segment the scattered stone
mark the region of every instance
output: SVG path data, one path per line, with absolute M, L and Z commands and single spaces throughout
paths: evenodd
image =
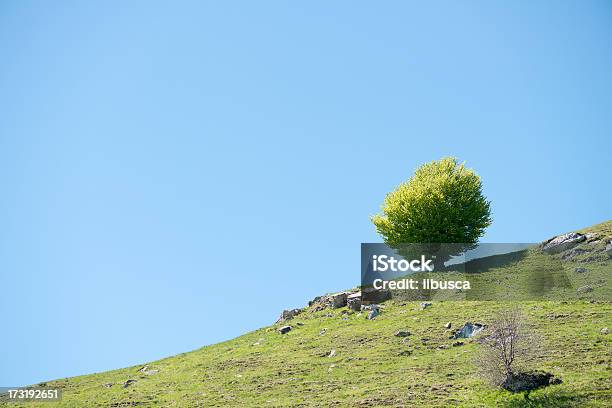
M 454 339 L 463 338 L 470 338 L 479 333 L 484 329 L 484 325 L 480 323 L 475 323 L 467 322 L 465 325 L 456 331 L 453 337 Z
M 430 302 L 423 302 L 420 304 L 421 310 L 427 309 L 425 308 L 432 306 L 432 303 Z
M 449 329 L 451 329 L 452 325 L 452 324 L 453 323 L 449 322 L 445 324 L 444 327 L 444 328 L 448 330 Z
M 331 364 L 328 369 L 328 372 L 332 372 L 333 368 L 337 367 L 336 366 L 335 364 Z
M 362 311 L 368 311 L 366 318 L 370 320 L 374 319 L 376 317 L 380 314 L 380 310 L 379 306 L 375 304 L 370 304 L 372 305 L 362 305 L 361 308 Z
M 448 349 L 449 347 L 448 345 L 444 344 L 440 345 L 436 348 L 441 349 Z
M 547 317 L 550 320 L 556 320 L 556 319 L 569 317 L 571 315 L 568 313 L 561 313 L 559 314 L 548 314 Z
M 560 384 L 562 381 L 551 373 L 540 371 L 533 371 L 531 372 L 527 372 L 512 374 L 502 383 L 502 387 L 507 390 L 514 393 L 533 390 L 551 385 Z
M 463 346 L 464 344 L 465 343 L 461 341 L 457 341 L 453 343 L 452 344 L 453 347 Z
M 283 310 L 278 320 L 277 319 L 277 323 L 289 320 L 293 318 L 297 315 L 302 312 L 302 309 L 292 309 L 288 310 Z
M 292 326 L 291 326 L 287 325 L 289 326 L 284 326 L 278 329 L 278 330 L 280 333 L 281 334 L 285 334 L 292 330 Z
M 409 356 L 413 354 L 413 351 L 411 350 L 404 350 L 399 353 L 400 356 Z
M 576 269 L 575 267 L 575 272 L 578 273 L 586 273 L 588 270 L 585 268 L 581 267 L 577 267 Z
M 574 232 L 569 233 L 565 234 L 555 237 L 544 243 L 543 248 L 544 251 L 551 254 L 555 254 L 566 250 L 571 248 L 587 238 L 582 234 Z
M 146 375 L 151 375 L 155 374 L 160 371 L 156 369 L 150 369 L 148 365 L 146 365 L 140 369 L 139 372 L 141 372 Z
M 395 333 L 396 338 L 397 337 L 406 337 L 411 335 L 411 333 L 409 331 L 405 330 L 400 330 Z
M 336 350 L 334 349 L 332 349 L 327 356 L 328 357 L 334 357 L 336 354 Z
M 325 328 L 323 329 L 319 332 L 319 334 L 320 336 L 324 335 L 326 333 L 327 329 Z
M 129 379 L 123 383 L 123 388 L 127 388 L 128 387 L 137 381 L 138 380 L 131 379 Z
M 587 285 L 580 287 L 577 289 L 577 293 L 579 294 L 584 293 L 588 293 L 593 291 L 593 289 L 591 286 Z
M 103 383 L 103 387 L 107 388 L 111 388 L 114 384 L 115 383 L 105 383 L 104 385 Z
M 601 329 L 600 332 L 600 333 L 606 335 L 604 334 L 608 334 L 609 331 L 607 327 L 605 327 Z

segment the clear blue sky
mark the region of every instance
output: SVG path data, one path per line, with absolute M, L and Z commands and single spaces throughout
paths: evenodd
M 423 162 L 454 154 L 480 173 L 496 219 L 483 241 L 494 242 L 533 241 L 610 219 L 610 156 L 612 145 L 612 6 L 606 1 L 452 2 L 271 2 L 53 2 L 3 1 L 0 8 L 0 309 L 4 320 L 1 339 L 0 386 L 19 385 L 133 365 L 225 340 L 273 322 L 283 308 L 302 306 L 315 295 L 358 285 L 360 242 L 379 241 L 368 218 L 378 210 L 384 196 Z

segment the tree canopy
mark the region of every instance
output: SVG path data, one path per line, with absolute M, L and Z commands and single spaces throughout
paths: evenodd
M 382 206 L 383 213 L 370 217 L 377 230 L 387 244 L 392 247 L 408 243 L 463 243 L 472 244 L 477 242 L 492 221 L 490 210 L 490 202 L 483 196 L 481 178 L 471 169 L 467 168 L 455 158 L 449 157 L 427 163 L 418 168 L 412 177 L 387 195 Z

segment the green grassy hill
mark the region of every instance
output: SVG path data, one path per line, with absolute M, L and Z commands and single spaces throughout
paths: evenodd
M 612 403 L 612 388 L 610 335 L 603 328 L 612 328 L 611 275 L 611 265 L 606 247 L 612 236 L 612 220 L 581 231 L 590 238 L 560 255 L 573 288 L 552 294 L 550 299 L 518 303 L 529 319 L 529 325 L 544 339 L 545 351 L 535 362 L 536 367 L 552 373 L 563 382 L 526 394 L 515 394 L 489 386 L 478 376 L 473 361 L 481 347 L 475 338 L 461 340 L 463 345 L 456 345 L 445 326 L 449 321 L 455 328 L 469 321 L 487 324 L 495 311 L 507 307 L 508 303 L 484 301 L 433 301 L 431 306 L 424 309 L 415 301 L 390 300 L 381 305 L 382 312 L 374 321 L 346 308 L 316 310 L 308 308 L 288 322 L 263 328 L 232 340 L 154 362 L 108 372 L 47 382 L 44 387 L 60 387 L 64 394 L 61 403 L 26 403 L 20 406 L 104 407 L 156 406 L 171 407 L 244 406 L 340 406 L 361 407 L 384 406 L 412 407 L 425 406 L 508 407 L 545 406 L 609 407 Z M 490 271 L 491 276 L 516 276 L 529 266 L 530 256 L 514 264 Z M 288 334 L 280 334 L 277 328 L 289 323 L 294 327 Z M 403 339 L 394 335 L 400 329 L 412 333 Z

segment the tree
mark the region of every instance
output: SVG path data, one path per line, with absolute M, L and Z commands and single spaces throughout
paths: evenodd
M 403 244 L 418 243 L 459 243 L 467 245 L 460 248 L 459 252 L 476 243 L 491 223 L 490 204 L 482 194 L 482 184 L 479 176 L 472 170 L 459 163 L 455 158 L 449 157 L 423 164 L 407 182 L 401 184 L 385 198 L 381 213 L 370 218 L 387 245 L 398 250 Z M 439 253 L 437 260 L 443 262 L 455 253 Z M 458 252 L 455 245 L 455 250 L 446 252 Z
M 533 371 L 526 371 L 543 351 L 541 338 L 527 327 L 525 317 L 517 307 L 499 312 L 493 318 L 492 324 L 486 328 L 487 335 L 480 340 L 482 347 L 476 358 L 476 363 L 479 368 L 479 374 L 493 385 L 500 386 L 514 392 L 525 391 L 561 382 L 548 373 Z

